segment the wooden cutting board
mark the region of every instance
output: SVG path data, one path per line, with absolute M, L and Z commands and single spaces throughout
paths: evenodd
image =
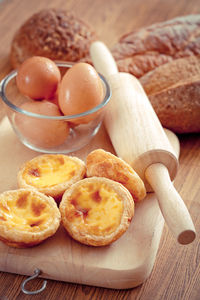
M 61 225 L 59 229 L 55 235 L 44 242 L 40 245 L 29 249 L 17 249 L 9 247 L 0 242 L 0 270 L 2 271 L 25 275 L 33 275 L 35 269 L 38 268 L 42 271 L 41 277 L 64 281 L 104 287 L 110 288 L 121 289 L 131 288 L 137 286 L 145 281 L 151 273 L 156 257 L 163 228 L 164 222 L 156 199 L 154 193 L 149 193 L 143 202 L 136 205 L 135 211 L 135 215 L 127 232 L 118 240 L 109 246 L 101 247 L 91 247 L 80 244 L 69 237 Z M 19 142 L 10 125 L 6 117 L 0 124 L 0 138 L 2 147 L 0 149 L 0 163 L 2 171 L 0 177 L 0 192 L 17 188 L 16 177 L 17 172 L 21 164 L 39 154 L 27 148 Z M 101 148 L 114 153 L 112 146 L 103 126 L 97 134 L 87 146 L 80 150 L 71 154 L 84 159 L 89 152 L 97 148 Z M 169 136 L 172 141 L 178 155 L 179 149 L 179 145 L 178 140 L 175 135 L 168 131 Z

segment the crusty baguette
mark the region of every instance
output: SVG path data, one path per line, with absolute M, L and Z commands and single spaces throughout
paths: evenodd
M 200 41 L 199 37 L 200 33 L 200 14 L 179 17 L 163 22 L 154 24 L 148 27 L 137 30 L 123 36 L 111 51 L 117 61 L 119 70 L 123 72 L 128 72 L 139 78 L 163 126 L 177 133 L 183 133 L 200 132 Z
M 193 56 L 177 59 L 169 63 L 163 65 L 148 73 L 139 79 L 141 82 L 163 126 L 168 128 L 178 133 L 200 132 L 200 55 L 196 56 Z
M 139 78 L 148 72 L 163 64 L 170 62 L 175 59 L 192 55 L 200 54 L 200 41 L 199 37 L 200 33 L 200 14 L 190 15 L 178 17 L 167 21 L 153 24 L 150 26 L 139 29 L 124 35 L 120 38 L 118 43 L 113 47 L 112 52 L 117 62 L 120 71 L 124 72 L 128 72 Z
M 71 12 L 60 9 L 44 9 L 32 15 L 29 19 L 25 21 L 15 34 L 11 44 L 10 60 L 13 68 L 17 68 L 24 60 L 31 56 L 42 56 L 47 57 L 53 60 L 61 60 L 75 62 L 88 55 L 91 42 L 96 39 L 96 33 L 89 25 L 82 20 L 74 16 Z

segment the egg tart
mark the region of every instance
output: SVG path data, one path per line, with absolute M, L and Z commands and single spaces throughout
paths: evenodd
M 101 177 L 105 177 L 121 183 L 128 189 L 132 196 L 135 202 L 137 202 L 145 198 L 146 194 L 146 190 L 143 181 L 130 165 L 123 160 L 109 152 L 105 151 L 102 149 L 97 149 L 89 153 L 86 160 L 86 166 L 87 172 L 86 170 L 87 177 L 97 176 Z
M 72 184 L 81 179 L 85 176 L 86 171 L 86 167 L 84 162 L 80 158 L 59 154 L 43 154 L 45 155 L 40 155 L 25 163 L 20 169 L 18 173 L 18 184 L 20 188 L 32 188 L 52 197 L 59 199 L 67 188 Z
M 107 245 L 117 240 L 128 228 L 134 214 L 134 202 L 130 193 L 122 184 L 103 177 L 94 177 L 90 178 L 86 178 L 75 183 L 64 193 L 59 208 L 61 213 L 61 217 L 63 225 L 71 237 L 83 244 L 94 246 L 102 246 Z
M 24 248 L 34 246 L 40 243 L 55 233 L 59 227 L 61 218 L 59 210 L 53 198 L 45 195 L 37 191 L 25 189 L 19 189 L 17 190 L 12 190 L 4 192 L 0 195 L 0 240 L 6 244 L 13 247 L 20 248 Z

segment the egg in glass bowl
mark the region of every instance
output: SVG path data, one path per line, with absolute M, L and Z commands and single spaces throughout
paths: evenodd
M 47 58 L 38 57 L 28 59 L 27 65 L 23 66 L 7 75 L 0 83 L 0 95 L 3 101 L 8 119 L 20 141 L 29 148 L 39 152 L 48 153 L 69 153 L 80 149 L 90 142 L 93 136 L 97 134 L 102 122 L 105 110 L 110 99 L 111 93 L 109 85 L 104 77 L 96 72 L 92 66 L 86 63 L 55 62 L 51 61 L 49 67 Z M 43 58 L 45 61 L 41 76 L 38 77 L 37 62 L 40 70 L 43 63 Z M 55 72 L 55 66 L 52 70 L 52 62 L 60 72 L 55 76 L 50 73 Z M 34 58 L 37 61 L 30 61 Z

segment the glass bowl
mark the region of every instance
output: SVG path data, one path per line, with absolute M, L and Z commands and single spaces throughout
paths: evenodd
M 96 135 L 101 125 L 105 109 L 109 101 L 111 94 L 110 88 L 105 78 L 99 73 L 104 91 L 102 102 L 97 106 L 92 109 L 76 115 L 64 116 L 50 116 L 37 114 L 20 108 L 24 103 L 36 101 L 39 102 L 39 100 L 33 100 L 21 94 L 20 93 L 17 87 L 15 78 L 17 74 L 16 70 L 6 76 L 0 83 L 0 95 L 5 106 L 7 116 L 16 134 L 21 142 L 30 149 L 40 152 L 47 153 L 69 153 L 80 149 L 90 142 L 92 137 Z M 73 66 L 73 63 L 63 62 L 55 62 L 60 69 L 62 75 L 71 67 Z M 75 119 L 84 120 L 76 124 Z M 66 130 L 65 125 L 68 129 L 66 134 L 65 130 Z

